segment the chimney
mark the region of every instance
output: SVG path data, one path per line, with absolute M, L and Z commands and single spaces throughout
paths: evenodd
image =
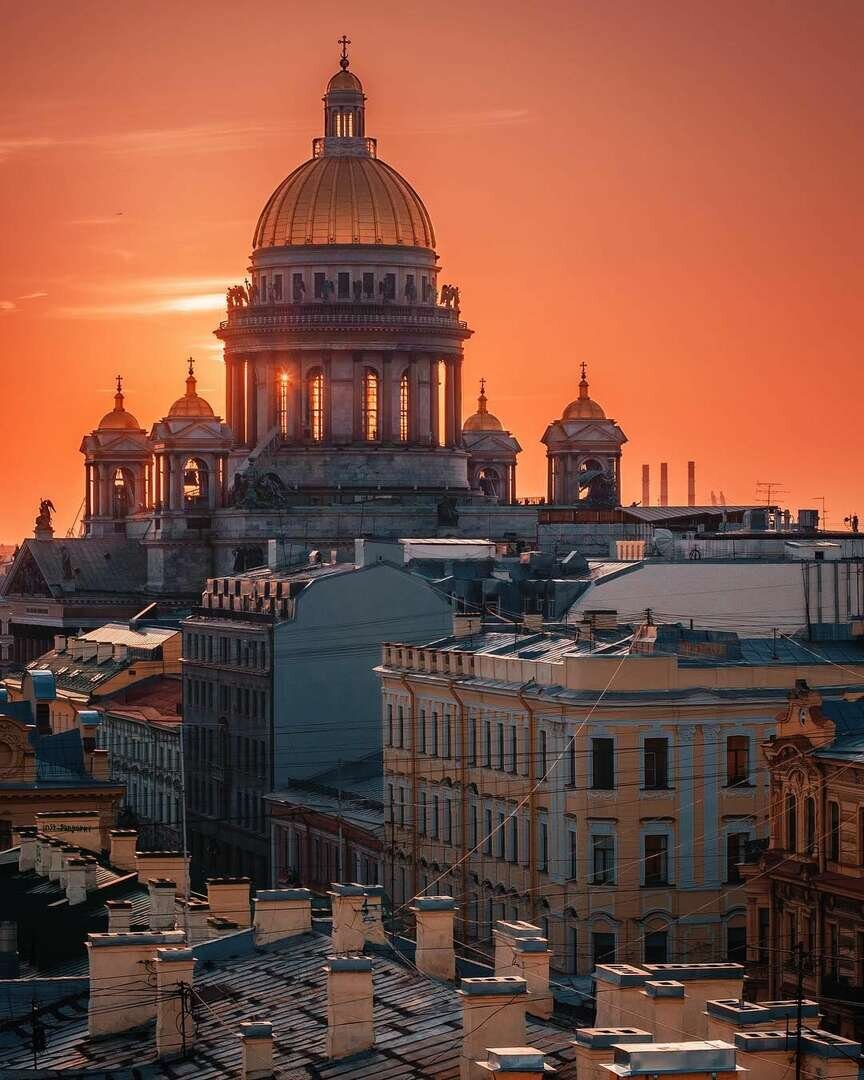
M 273 1061 L 273 1027 L 271 1023 L 262 1021 L 242 1022 L 240 1034 L 242 1049 L 241 1080 L 269 1080 L 274 1076 Z
M 185 937 L 180 930 L 159 933 L 125 933 L 89 934 L 87 944 L 89 963 L 90 993 L 88 1011 L 88 1034 L 93 1037 L 127 1031 L 140 1026 L 154 1019 L 156 1015 L 156 992 L 149 967 L 157 947 L 173 945 L 183 947 Z
M 607 1071 L 611 1071 L 620 1076 L 652 1075 L 657 1080 L 664 1080 L 675 1075 L 685 1074 L 692 1080 L 704 1077 L 708 1080 L 737 1080 L 736 1047 L 724 1042 L 680 1041 L 670 1044 L 661 1043 L 641 1044 L 618 1043 L 614 1051 L 614 1068 L 607 1067 Z
M 98 887 L 98 882 L 97 873 L 99 866 L 98 860 L 93 855 L 84 855 L 83 858 L 85 873 L 85 888 L 88 893 L 94 892 Z
M 54 635 L 54 649 L 56 653 L 61 653 L 65 651 L 67 642 L 67 635 Z
M 504 1048 L 488 1048 L 486 1060 L 475 1063 L 480 1069 L 493 1074 L 500 1074 L 508 1080 L 530 1080 L 537 1077 L 543 1077 L 555 1071 L 546 1064 L 545 1055 L 539 1050 L 529 1047 L 508 1047 Z
M 607 1027 L 603 1028 L 577 1028 L 573 1042 L 578 1080 L 609 1080 L 609 1071 L 602 1066 L 612 1064 L 615 1054 L 614 1045 L 624 1042 L 630 1044 L 654 1042 L 654 1036 L 648 1031 L 633 1027 Z
M 116 662 L 125 662 L 128 656 L 128 644 L 123 644 L 115 643 L 113 647 L 113 657 Z
M 416 917 L 416 945 L 415 964 L 422 973 L 448 981 L 455 977 L 454 928 L 455 900 L 449 896 L 419 897 L 410 909 Z
M 156 1050 L 159 1059 L 176 1056 L 194 1041 L 195 1027 L 191 1013 L 189 991 L 193 983 L 194 955 L 190 948 L 156 948 L 155 969 L 157 1000 L 156 1019 Z
M 114 649 L 112 642 L 103 642 L 99 641 L 96 646 L 96 657 L 97 663 L 101 663 L 112 658 Z
M 105 903 L 108 914 L 108 933 L 113 934 L 130 932 L 133 905 L 131 901 L 113 900 L 108 899 Z
M 695 470 L 695 461 L 688 461 L 688 506 L 696 506 Z
M 645 1003 L 641 993 L 645 983 L 650 976 L 641 968 L 625 964 L 597 965 L 593 974 L 597 988 L 596 993 L 597 1006 L 595 1022 L 598 1028 L 616 1027 L 621 1024 L 628 1024 L 643 1016 Z
M 524 979 L 513 977 L 462 978 L 459 993 L 462 999 L 463 1025 L 463 1037 L 460 1061 L 460 1080 L 484 1080 L 487 1071 L 478 1064 L 488 1045 L 520 1047 L 525 1044 L 525 1014 L 527 1002 L 527 986 Z
M 647 464 L 642 464 L 642 505 L 646 507 L 650 505 L 650 466 Z
M 176 917 L 175 924 L 188 930 L 187 941 L 189 947 L 210 939 L 210 929 L 207 921 L 210 916 L 210 908 L 208 903 L 203 900 L 176 898 L 175 903 L 180 910 L 175 912 Z
M 345 885 L 333 883 L 330 892 L 332 915 L 332 947 L 336 954 L 362 951 L 366 941 L 373 941 L 380 944 L 386 944 L 381 914 L 382 886 L 365 886 L 355 883 Z
M 453 636 L 457 638 L 467 637 L 482 631 L 482 617 L 478 614 L 453 613 Z
M 150 911 L 149 920 L 150 929 L 155 932 L 166 930 L 173 930 L 175 926 L 175 910 L 176 882 L 166 878 L 152 878 L 147 881 Z
M 13 830 L 13 844 L 17 844 L 19 851 L 18 868 L 20 874 L 35 870 L 37 831 L 35 827 L 21 827 Z
M 685 985 L 684 1027 L 691 1037 L 700 1039 L 705 1038 L 708 1028 L 707 1001 L 717 999 L 742 999 L 744 970 L 743 965 L 732 963 L 717 963 L 691 964 L 682 963 L 678 964 L 647 964 L 643 966 L 649 980 L 677 980 Z
M 254 915 L 255 941 L 257 945 L 266 945 L 272 942 L 311 931 L 311 892 L 306 889 L 280 889 L 278 890 L 257 890 L 253 901 Z
M 329 1059 L 339 1059 L 371 1048 L 374 1044 L 372 960 L 361 956 L 342 957 L 328 955 L 325 970 L 327 974 L 327 1018 L 328 1024 L 326 1050 Z
M 221 917 L 208 916 L 206 920 L 206 924 L 208 929 L 208 938 L 222 937 L 235 933 L 241 929 L 238 923 Z
M 641 994 L 645 999 L 644 1020 L 646 1027 L 654 1033 L 655 1041 L 659 1043 L 680 1041 L 685 1033 L 685 988 L 683 983 L 673 980 L 648 980 Z
M 136 859 L 137 831 L 132 829 L 112 829 L 109 834 L 110 842 L 109 862 L 112 867 L 118 870 L 133 872 L 137 870 Z
M 44 834 L 37 831 L 35 846 L 35 853 L 34 868 L 37 875 L 47 877 L 49 872 L 50 865 L 51 841 L 49 837 Z
M 17 922 L 5 920 L 0 922 L 0 979 L 18 979 L 19 975 L 18 950 L 18 929 Z
M 86 640 L 79 641 L 80 649 L 80 656 L 82 660 L 86 662 L 95 658 L 97 653 L 98 643 L 94 641 Z
M 793 1026 L 799 1013 L 799 1004 L 796 998 L 791 1000 L 769 1001 L 757 1003 L 735 1000 L 710 1000 L 706 1003 L 707 1021 L 707 1038 L 734 1041 L 734 1033 L 748 1029 L 766 1030 L 776 1028 L 787 1030 Z M 801 1021 L 804 1027 L 818 1029 L 821 1021 L 818 1002 L 803 998 L 800 1004 Z
M 185 896 L 188 886 L 189 856 L 177 851 L 149 851 L 145 852 L 137 851 L 135 855 L 135 869 L 138 874 L 139 881 L 144 881 L 154 878 L 167 878 L 176 882 L 176 889 L 179 894 Z
M 661 461 L 660 468 L 660 500 L 659 505 L 663 507 L 668 506 L 668 463 Z
M 87 753 L 87 769 L 91 777 L 96 780 L 109 780 L 109 759 L 108 750 L 94 748 Z
M 549 988 L 549 972 L 551 952 L 540 928 L 524 922 L 511 923 L 499 921 L 493 934 L 495 941 L 495 976 L 517 976 L 525 979 L 528 989 L 527 1011 L 532 1015 L 548 1020 L 554 1011 L 554 1000 Z
M 50 854 L 47 875 L 51 881 L 62 882 L 63 878 L 63 858 L 65 846 L 62 841 L 56 840 L 50 840 Z
M 76 905 L 85 902 L 87 898 L 86 875 L 86 863 L 84 857 L 75 857 L 68 860 L 66 868 L 66 875 L 65 890 L 67 899 L 70 906 Z
M 239 927 L 245 928 L 251 926 L 250 901 L 250 879 L 246 877 L 216 877 L 206 879 L 207 895 L 211 916 L 234 922 Z

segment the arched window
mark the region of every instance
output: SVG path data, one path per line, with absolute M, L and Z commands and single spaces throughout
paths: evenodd
M 112 516 L 116 518 L 124 518 L 134 507 L 134 479 L 132 473 L 127 469 L 119 467 L 114 471 L 112 491 Z
M 812 797 L 808 797 L 805 802 L 805 851 L 807 855 L 812 856 L 816 854 L 816 810 L 815 801 Z
M 786 796 L 786 804 L 785 808 L 786 816 L 786 848 L 788 852 L 793 853 L 797 852 L 797 798 L 794 793 L 789 792 Z
M 277 404 L 278 426 L 280 435 L 283 439 L 289 437 L 289 411 L 288 406 L 289 396 L 289 379 L 287 373 L 283 372 L 279 375 L 277 386 Z
M 379 437 L 379 377 L 376 371 L 366 368 L 363 377 L 362 404 L 362 422 L 363 440 L 368 441 L 377 441 Z
M 324 437 L 324 375 L 320 369 L 316 369 L 308 374 L 306 384 L 306 421 L 305 425 L 308 437 L 317 442 L 323 441 Z
M 400 441 L 407 442 L 410 434 L 409 411 L 410 397 L 409 376 L 407 371 L 404 371 L 400 379 L 399 394 L 399 435 Z
M 188 459 L 183 465 L 183 500 L 185 506 L 195 506 L 206 505 L 208 500 L 208 473 L 207 466 L 197 459 Z

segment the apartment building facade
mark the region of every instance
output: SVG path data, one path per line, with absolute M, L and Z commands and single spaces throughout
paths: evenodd
M 748 907 L 748 977 L 752 992 L 761 996 L 797 996 L 799 981 L 805 993 L 818 999 L 829 1029 L 849 1037 L 864 1038 L 864 704 L 859 691 L 848 699 L 828 699 L 802 681 L 789 695 L 788 707 L 778 719 L 776 737 L 762 746 L 770 778 L 771 833 L 769 849 L 743 869 Z
M 745 957 L 746 913 L 738 868 L 750 843 L 763 835 L 768 798 L 767 775 L 759 767 L 758 746 L 773 733 L 776 717 L 797 677 L 832 687 L 838 670 L 815 655 L 779 648 L 776 661 L 735 635 L 652 627 L 633 634 L 620 629 L 596 634 L 592 648 L 561 632 L 521 633 L 481 628 L 468 619 L 453 637 L 423 646 L 385 645 L 380 667 L 385 751 L 385 884 L 398 906 L 417 893 L 451 891 L 461 904 L 459 930 L 466 941 L 488 942 L 496 919 L 538 921 L 554 950 L 553 967 L 573 975 L 587 975 L 599 962 L 715 961 Z

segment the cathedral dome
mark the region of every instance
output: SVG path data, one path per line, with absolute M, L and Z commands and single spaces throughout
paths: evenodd
M 581 367 L 582 375 L 579 385 L 579 396 L 566 407 L 562 416 L 562 420 L 587 420 L 591 419 L 600 420 L 606 419 L 606 414 L 602 407 L 588 396 L 587 366 L 583 361 Z
M 128 430 L 141 431 L 140 426 L 136 418 L 124 408 L 124 396 L 122 392 L 122 384 L 121 377 L 117 376 L 117 391 L 115 395 L 115 402 L 114 409 L 103 416 L 98 426 L 98 430 Z
M 430 217 L 418 194 L 397 171 L 373 156 L 332 155 L 313 158 L 300 166 L 284 180 L 268 201 L 257 224 L 253 244 L 256 249 L 269 246 L 351 244 L 411 246 L 434 249 L 435 239 Z
M 168 417 L 203 417 L 212 418 L 215 414 L 208 402 L 197 394 L 193 363 L 190 358 L 189 365 L 189 373 L 186 380 L 186 394 L 174 402 L 168 412 Z
M 347 39 L 343 37 L 340 70 L 329 81 L 324 98 L 324 135 L 313 140 L 313 157 L 294 170 L 276 189 L 260 214 L 253 240 L 253 248 L 317 245 L 371 245 L 402 246 L 434 249 L 435 238 L 430 216 L 416 191 L 396 170 L 377 158 L 376 140 L 365 135 L 365 98 L 360 80 L 348 70 Z
M 481 390 L 478 400 L 478 410 L 466 419 L 463 425 L 463 431 L 503 431 L 503 425 L 497 417 L 487 411 L 487 398 L 485 392 L 485 379 L 481 379 Z

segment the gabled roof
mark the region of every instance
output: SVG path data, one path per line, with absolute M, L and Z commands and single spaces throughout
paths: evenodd
M 98 593 L 125 596 L 142 592 L 146 582 L 146 553 L 138 540 L 88 537 L 44 540 L 26 539 L 3 585 L 3 595 L 28 594 L 33 592 L 32 582 L 25 579 L 35 571 L 44 583 L 47 594 L 57 597 L 72 594 L 78 595 Z

